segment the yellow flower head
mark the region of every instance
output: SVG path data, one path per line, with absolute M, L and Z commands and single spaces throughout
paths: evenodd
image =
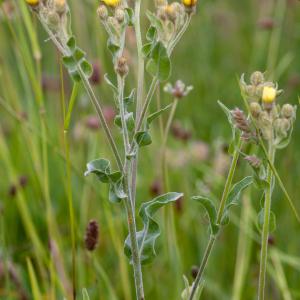
M 193 7 L 197 4 L 197 0 L 182 0 L 182 3 L 187 7 Z
M 25 0 L 27 4 L 31 6 L 35 6 L 39 4 L 40 0 Z
M 277 93 L 276 89 L 272 87 L 266 86 L 265 86 L 263 90 L 262 97 L 263 102 L 267 103 L 271 103 L 275 100 Z
M 121 0 L 102 0 L 102 2 L 104 2 L 107 6 L 116 7 L 120 4 Z

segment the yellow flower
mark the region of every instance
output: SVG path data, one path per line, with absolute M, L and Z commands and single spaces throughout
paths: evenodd
M 39 4 L 40 0 L 25 0 L 27 4 L 31 6 L 35 6 Z
M 115 7 L 119 5 L 121 1 L 122 0 L 101 0 L 108 6 Z
M 272 87 L 267 86 L 263 88 L 262 98 L 263 102 L 270 103 L 271 103 L 275 100 L 277 93 L 276 89 Z
M 192 7 L 196 5 L 197 1 L 198 0 L 182 0 L 182 3 L 187 7 Z

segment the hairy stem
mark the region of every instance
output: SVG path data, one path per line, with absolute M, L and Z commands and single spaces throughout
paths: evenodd
M 226 181 L 224 189 L 220 203 L 217 216 L 217 224 L 220 224 L 222 218 L 224 213 L 225 207 L 227 200 L 232 184 L 233 179 L 236 169 L 236 167 L 240 152 L 240 149 L 242 145 L 242 141 L 241 138 L 240 138 L 235 150 L 233 156 L 228 175 Z M 200 283 L 204 272 L 209 258 L 213 248 L 216 238 L 214 235 L 211 235 L 204 255 L 200 264 L 200 267 L 198 273 L 194 282 L 192 286 L 192 290 L 190 295 L 189 300 L 193 300 L 194 297 L 198 287 Z
M 269 226 L 270 224 L 271 202 L 272 192 L 272 187 L 273 173 L 271 169 L 270 165 L 268 165 L 267 174 L 267 186 L 265 190 L 264 214 L 264 220 L 262 232 L 261 243 L 260 266 L 259 279 L 258 300 L 264 300 L 265 298 L 264 292 L 265 292 L 266 271 L 267 267 L 268 251 Z M 275 151 L 272 140 L 269 143 L 269 148 L 268 152 L 269 158 L 272 163 L 274 162 Z

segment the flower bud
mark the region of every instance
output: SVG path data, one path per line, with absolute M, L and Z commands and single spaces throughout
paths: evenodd
M 97 13 L 100 19 L 104 21 L 108 18 L 108 10 L 106 6 L 104 5 L 100 5 L 97 10 Z
M 182 0 L 182 3 L 187 7 L 192 7 L 196 6 L 197 2 L 197 0 Z
M 25 0 L 27 4 L 33 7 L 34 7 L 40 4 L 40 0 Z
M 119 0 L 102 0 L 105 4 L 106 5 L 114 8 L 118 6 L 119 5 L 121 1 Z
M 250 103 L 250 110 L 251 114 L 254 118 L 258 118 L 262 110 L 262 109 L 259 103 L 255 102 L 251 102 L 253 103 Z
M 266 86 L 263 89 L 262 97 L 262 101 L 266 103 L 273 103 L 276 98 L 277 92 L 275 88 L 274 87 Z
M 127 59 L 123 56 L 122 56 L 118 59 L 117 64 L 115 69 L 118 74 L 122 77 L 126 76 L 128 74 L 129 70 L 128 64 L 127 63 Z
M 175 22 L 176 18 L 177 18 L 177 14 L 175 8 L 172 4 L 168 4 L 164 7 L 165 13 L 166 15 L 171 22 Z
M 253 73 L 252 74 L 250 78 L 251 85 L 252 84 L 256 86 L 264 82 L 264 76 L 262 72 L 258 71 L 257 71 Z
M 47 22 L 50 27 L 55 30 L 56 29 L 57 29 L 60 23 L 60 18 L 58 14 L 54 11 L 50 11 L 47 15 Z
M 282 106 L 281 113 L 282 117 L 289 119 L 289 118 L 293 118 L 295 114 L 295 110 L 293 106 L 289 104 L 285 104 Z
M 62 15 L 63 14 L 67 11 L 67 7 L 66 0 L 55 0 L 54 3 L 55 10 L 58 14 Z
M 278 135 L 282 137 L 286 137 L 287 135 L 288 130 L 289 130 L 291 125 L 289 120 L 284 118 L 279 118 L 274 121 L 274 128 L 277 134 Z
M 123 9 L 119 8 L 117 10 L 116 8 L 115 16 L 116 20 L 121 24 L 124 22 L 125 18 L 125 13 Z

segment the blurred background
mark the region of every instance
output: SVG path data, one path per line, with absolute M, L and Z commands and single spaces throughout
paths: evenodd
M 0 295 L 0 299 L 62 299 L 70 290 L 72 274 L 72 250 L 68 198 L 72 192 L 76 230 L 77 260 L 77 289 L 87 288 L 91 299 L 134 299 L 134 293 L 131 267 L 123 253 L 123 242 L 127 235 L 126 220 L 122 206 L 109 203 L 107 199 L 107 188 L 92 177 L 84 177 L 86 162 L 102 156 L 113 160 L 94 111 L 83 89 L 79 87 L 68 133 L 64 133 L 62 101 L 69 102 L 73 84 L 61 64 L 59 55 L 24 2 L 19 0 L 2 0 L 0 8 Z M 300 3 L 296 0 L 246 0 L 210 1 L 199 1 L 198 10 L 186 34 L 174 52 L 171 84 L 179 79 L 195 87 L 193 91 L 179 102 L 168 143 L 167 155 L 170 191 L 184 192 L 184 196 L 180 201 L 157 214 L 156 218 L 161 225 L 162 233 L 157 245 L 158 256 L 152 264 L 143 267 L 147 299 L 179 299 L 184 286 L 182 277 L 183 273 L 192 281 L 208 240 L 208 222 L 202 207 L 190 200 L 191 195 L 210 195 L 217 202 L 221 195 L 230 159 L 227 150 L 231 135 L 227 119 L 217 103 L 219 99 L 230 108 L 243 107 L 237 80 L 243 72 L 248 77 L 255 70 L 266 71 L 266 77 L 276 81 L 285 92 L 278 101 L 297 104 L 300 85 Z M 243 195 L 242 205 L 232 210 L 230 223 L 221 233 L 208 266 L 205 278 L 206 284 L 202 298 L 208 300 L 255 299 L 259 267 L 259 232 L 255 226 L 260 204 L 260 194 L 255 190 L 249 190 Z M 267 289 L 268 299 L 300 299 L 300 251 L 299 226 L 280 189 L 275 188 L 273 200 L 273 209 L 277 218 L 277 228 L 270 238 L 270 253 Z M 72 17 L 72 26 L 79 45 L 87 52 L 89 60 L 93 63 L 94 73 L 91 79 L 95 91 L 102 99 L 107 120 L 122 146 L 120 134 L 113 122 L 115 111 L 114 101 L 110 89 L 103 79 L 105 73 L 115 81 L 110 54 L 106 49 L 106 35 L 96 15 L 98 0 L 69 1 Z M 152 126 L 153 144 L 141 149 L 138 175 L 137 202 L 142 203 L 163 192 L 161 181 L 160 147 L 162 139 L 158 121 Z M 296 122 L 291 144 L 277 155 L 276 164 L 286 187 L 299 211 L 300 139 L 300 121 Z M 128 95 L 135 84 L 136 59 L 134 33 L 129 30 L 127 36 L 127 56 L 130 62 L 130 73 L 127 80 L 126 89 Z M 99 241 L 97 249 L 91 253 L 84 247 L 85 227 L 92 218 L 99 223 Z M 252 172 L 244 162 L 240 161 L 235 181 Z M 71 184 L 66 173 L 66 137 L 70 147 Z M 157 94 L 163 104 L 172 103 L 171 95 L 163 93 L 163 84 Z M 152 1 L 143 1 L 143 11 L 154 8 Z M 142 22 L 144 34 L 149 23 L 144 15 Z M 157 100 L 153 99 L 151 111 L 155 111 Z M 151 79 L 146 77 L 146 87 Z

